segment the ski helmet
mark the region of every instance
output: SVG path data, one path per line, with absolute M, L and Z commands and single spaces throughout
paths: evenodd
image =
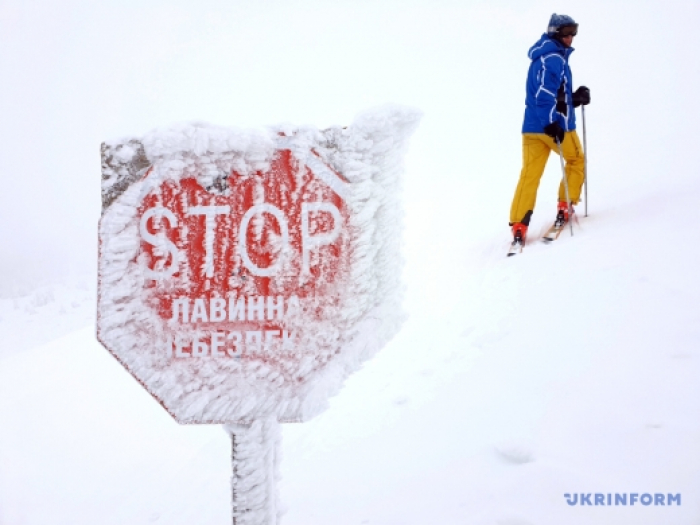
M 553 13 L 550 19 L 548 26 L 547 32 L 548 36 L 552 37 L 556 37 L 562 28 L 567 27 L 571 27 L 577 30 L 578 24 L 570 16 Z

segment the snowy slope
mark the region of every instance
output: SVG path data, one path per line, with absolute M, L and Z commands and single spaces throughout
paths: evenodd
M 0 339 L 3 343 L 0 347 L 0 360 L 11 355 L 48 342 L 60 336 L 94 322 L 95 314 L 95 295 L 96 285 L 94 277 L 87 275 L 77 279 L 67 278 L 58 283 L 35 285 L 11 286 L 0 295 Z
M 552 247 L 531 243 L 521 258 L 505 259 L 503 237 L 479 244 L 462 243 L 452 272 L 433 272 L 434 258 L 414 259 L 408 266 L 410 319 L 394 341 L 350 381 L 325 414 L 303 425 L 285 425 L 282 494 L 288 524 L 412 523 L 537 524 L 696 524 L 700 518 L 700 366 L 697 298 L 700 284 L 694 277 L 697 251 L 688 218 L 700 192 L 697 182 L 662 194 L 649 194 L 656 204 L 652 217 L 645 196 L 615 207 L 599 209 L 581 222 L 574 238 L 564 236 Z M 228 441 L 220 428 L 179 427 L 95 341 L 92 327 L 86 327 L 42 346 L 0 359 L 0 524 L 91 523 L 228 524 Z M 682 493 L 681 507 L 568 507 L 563 493 Z M 649 218 L 640 229 L 640 214 Z
M 698 184 L 666 197 L 644 230 L 637 219 L 648 204 L 644 200 L 582 220 L 574 239 L 564 237 L 557 246 L 527 246 L 527 254 L 516 261 L 503 258 L 502 242 L 481 250 L 483 269 L 451 289 L 455 302 L 433 316 L 421 311 L 392 348 L 380 356 L 371 369 L 378 386 L 363 394 L 353 378 L 338 401 L 361 429 L 367 416 L 349 394 L 354 388 L 369 403 L 377 393 L 385 409 L 377 424 L 383 431 L 374 439 L 344 420 L 337 405 L 313 427 L 291 429 L 300 436 L 291 458 L 298 458 L 306 446 L 322 449 L 322 457 L 286 460 L 290 472 L 306 470 L 304 479 L 321 479 L 327 472 L 341 472 L 340 479 L 350 479 L 351 491 L 338 491 L 328 485 L 321 495 L 288 479 L 287 491 L 299 499 L 307 495 L 309 511 L 304 513 L 300 504 L 289 514 L 291 523 L 474 523 L 478 524 L 633 523 L 697 523 L 700 513 L 697 495 L 700 488 L 700 405 L 697 298 L 699 285 L 693 275 L 697 249 L 685 239 L 692 235 L 692 227 L 682 227 L 698 194 Z M 566 492 L 602 493 L 673 492 L 685 495 L 681 508 L 625 507 L 568 507 L 562 495 Z M 314 433 L 324 434 L 341 425 L 339 446 L 326 437 L 321 443 Z M 400 378 L 395 371 L 408 366 Z M 311 473 L 309 462 L 320 467 Z

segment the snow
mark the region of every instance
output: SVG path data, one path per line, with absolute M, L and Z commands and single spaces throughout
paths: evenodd
M 700 188 L 695 180 L 669 191 L 656 207 L 655 218 L 641 231 L 637 218 L 649 204 L 643 197 L 614 209 L 604 206 L 551 246 L 532 243 L 514 261 L 503 257 L 503 239 L 463 247 L 456 264 L 465 271 L 459 280 L 425 269 L 421 260 L 410 270 L 423 276 L 420 286 L 411 288 L 408 297 L 409 320 L 390 345 L 350 379 L 325 413 L 307 423 L 283 425 L 281 494 L 284 523 L 472 523 L 477 524 L 694 523 L 698 518 L 700 413 L 697 299 L 700 285 L 694 277 L 696 252 L 688 219 Z M 229 523 L 230 441 L 218 427 L 179 427 L 97 343 L 90 326 L 49 343 L 0 360 L 0 510 L 6 523 L 45 523 L 70 518 L 75 523 L 192 523 Z M 568 507 L 563 493 L 658 493 L 682 494 L 682 506 Z M 71 289 L 53 295 L 61 303 Z
M 303 424 L 283 424 L 279 454 L 268 463 L 279 461 L 279 512 L 285 525 L 367 524 L 572 525 L 697 525 L 700 519 L 700 376 L 696 211 L 700 190 L 692 147 L 697 141 L 694 55 L 700 36 L 691 30 L 678 34 L 677 18 L 697 19 L 698 3 L 672 0 L 661 6 L 590 1 L 567 12 L 581 24 L 572 65 L 575 83 L 591 86 L 593 101 L 587 112 L 590 151 L 590 217 L 580 217 L 573 239 L 565 231 L 553 246 L 529 243 L 522 256 L 506 259 L 508 207 L 519 168 L 524 52 L 544 28 L 552 8 L 539 3 L 376 2 L 347 4 L 306 0 L 247 8 L 205 0 L 194 6 L 155 0 L 148 6 L 73 1 L 41 5 L 10 0 L 0 8 L 2 67 L 12 73 L 1 86 L 3 104 L 0 215 L 4 257 L 0 258 L 0 524 L 231 524 L 231 440 L 220 426 L 178 425 L 95 339 L 96 227 L 101 205 L 97 151 L 104 138 L 144 133 L 157 124 L 202 119 L 224 126 L 252 126 L 281 121 L 310 122 L 318 129 L 350 124 L 356 111 L 391 100 L 422 109 L 425 115 L 409 146 L 401 196 L 406 231 L 399 244 L 407 264 L 387 287 L 404 286 L 406 320 L 389 344 L 351 376 L 323 413 Z M 682 505 L 568 506 L 564 494 L 681 494 Z M 545 229 L 554 209 L 560 167 L 553 156 L 543 179 L 531 232 Z M 142 158 L 139 148 L 128 142 L 115 159 Z M 140 177 L 138 170 L 112 174 L 127 180 Z M 611 32 L 611 24 L 636 29 Z

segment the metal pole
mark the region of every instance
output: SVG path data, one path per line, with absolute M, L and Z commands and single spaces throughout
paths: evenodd
M 557 138 L 555 138 L 559 151 L 561 170 L 562 168 L 563 181 L 568 209 L 569 217 L 568 221 L 570 225 L 571 236 L 573 236 L 573 210 L 570 199 L 569 194 L 568 183 L 564 164 L 563 153 L 562 149 L 561 144 Z
M 231 484 L 233 525 L 278 525 L 280 516 L 277 486 L 279 475 L 279 468 L 281 437 L 281 426 L 275 419 L 255 420 L 252 424 L 232 424 L 224 425 L 224 429 L 231 437 L 231 451 L 232 473 Z
M 587 178 L 588 151 L 586 137 L 585 105 L 581 105 L 582 113 L 583 134 L 584 156 L 584 217 L 588 217 L 588 200 L 587 191 L 588 187 Z
M 232 525 L 238 525 L 238 518 L 241 514 L 239 511 L 240 500 L 238 492 L 238 481 L 239 475 L 237 461 L 237 449 L 240 445 L 240 440 L 233 428 L 226 428 L 227 432 L 230 434 L 231 442 L 231 452 L 232 474 L 231 482 L 232 498 Z

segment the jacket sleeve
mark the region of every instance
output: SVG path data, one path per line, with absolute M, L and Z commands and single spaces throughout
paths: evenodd
M 555 121 L 559 121 L 560 125 L 564 124 L 561 117 L 556 110 L 557 98 L 557 93 L 562 83 L 564 71 L 564 59 L 559 55 L 553 54 L 540 59 L 540 69 L 537 76 L 539 83 L 535 94 L 536 106 L 536 113 L 543 127 L 548 125 Z

